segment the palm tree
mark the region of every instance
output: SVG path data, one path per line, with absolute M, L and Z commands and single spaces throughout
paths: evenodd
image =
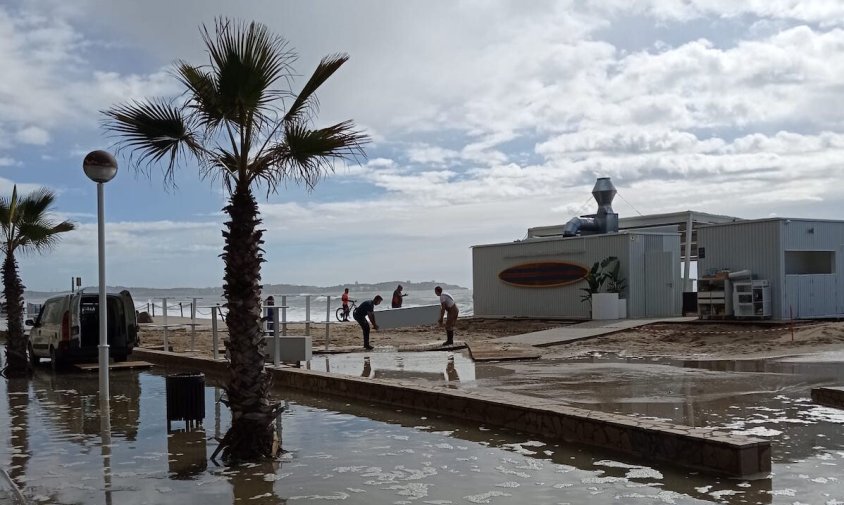
M 218 18 L 212 35 L 206 26 L 200 30 L 210 59 L 206 66 L 194 66 L 180 60 L 174 70 L 186 93 L 174 100 L 153 99 L 117 105 L 106 111 L 105 128 L 118 137 L 118 147 L 132 151 L 134 165 L 139 171 L 161 162 L 166 183 L 172 184 L 175 169 L 190 160 L 196 160 L 201 177 L 221 177 L 230 199 L 224 209 L 228 216 L 223 232 L 224 294 L 228 311 L 226 321 L 230 337 L 230 375 L 225 388 L 232 415 L 232 425 L 220 443 L 225 461 L 252 461 L 275 456 L 273 445 L 273 422 L 281 407 L 269 398 L 269 377 L 264 368 L 263 340 L 260 324 L 262 237 L 261 222 L 253 189 L 266 186 L 267 194 L 276 192 L 287 180 L 302 183 L 311 189 L 336 161 L 357 161 L 369 139 L 349 120 L 318 129 L 312 127 L 312 118 L 319 106 L 314 92 L 349 58 L 344 53 L 324 57 L 298 94 L 291 92 L 292 67 L 296 57 L 281 37 L 270 34 L 265 26 L 254 22 L 246 24 Z
M 75 226 L 72 222 L 64 221 L 56 224 L 48 213 L 55 199 L 55 194 L 48 189 L 42 188 L 26 196 L 19 197 L 15 185 L 11 198 L 0 197 L 0 233 L 2 233 L 0 248 L 5 254 L 2 270 L 2 280 L 6 306 L 8 334 L 6 348 L 7 365 L 4 372 L 7 376 L 16 377 L 27 375 L 31 369 L 27 355 L 28 339 L 24 332 L 23 322 L 24 308 L 24 286 L 19 275 L 15 252 L 43 252 L 57 245 L 59 234 L 73 230 Z

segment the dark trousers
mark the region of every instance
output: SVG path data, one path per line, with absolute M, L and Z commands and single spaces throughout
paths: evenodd
M 354 318 L 358 323 L 361 327 L 363 332 L 363 343 L 364 347 L 369 347 L 370 326 L 366 318 L 365 314 L 360 316 L 359 317 L 357 313 L 353 314 Z

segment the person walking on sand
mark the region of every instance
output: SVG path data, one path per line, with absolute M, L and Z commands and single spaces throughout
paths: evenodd
M 434 291 L 440 300 L 441 308 L 438 323 L 439 325 L 443 325 L 443 318 L 447 313 L 447 318 L 445 324 L 447 339 L 442 345 L 445 346 L 453 345 L 454 327 L 459 313 L 458 308 L 452 296 L 446 292 L 444 292 L 440 286 L 437 286 Z
M 380 295 L 376 295 L 372 300 L 368 300 L 357 306 L 353 313 L 354 318 L 362 328 L 363 334 L 363 342 L 365 350 L 373 350 L 373 347 L 369 344 L 370 326 L 367 320 L 367 316 L 372 324 L 373 329 L 378 330 L 378 326 L 375 319 L 374 312 L 375 306 L 379 305 L 383 299 Z
M 350 310 L 349 309 L 349 289 L 345 288 L 344 292 L 341 296 L 342 305 L 343 311 L 343 321 L 348 322 L 348 318 Z
M 264 308 L 265 312 L 265 316 L 261 319 L 264 324 L 264 333 L 272 333 L 274 328 L 273 329 L 274 319 L 274 297 L 269 295 L 266 299 Z
M 403 297 L 408 295 L 402 293 L 403 287 L 399 284 L 396 289 L 393 293 L 391 303 L 391 308 L 401 308 L 403 301 Z

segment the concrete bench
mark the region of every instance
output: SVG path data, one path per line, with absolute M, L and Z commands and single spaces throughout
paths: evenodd
M 376 310 L 375 315 L 376 321 L 381 329 L 386 329 L 436 324 L 439 316 L 440 304 L 411 307 L 407 307 L 392 309 Z
M 294 336 L 289 335 L 278 337 L 280 354 L 280 361 L 290 363 L 304 361 L 310 361 L 312 357 L 312 341 L 310 336 Z M 272 336 L 265 336 L 265 358 L 270 362 L 274 361 L 275 353 L 275 338 Z

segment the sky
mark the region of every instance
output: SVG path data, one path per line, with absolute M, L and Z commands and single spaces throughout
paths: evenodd
M 80 169 L 83 156 L 92 149 L 115 149 L 102 127 L 102 110 L 135 99 L 176 96 L 182 91 L 171 72 L 174 61 L 208 62 L 198 28 L 220 16 L 261 21 L 299 53 L 293 90 L 298 90 L 323 56 L 344 51 L 351 59 L 320 89 L 316 128 L 351 118 L 373 138 L 361 163 L 340 167 L 311 191 L 292 184 L 271 195 L 258 194 L 265 232 L 263 282 L 316 285 L 397 280 L 449 282 L 471 287 L 471 245 L 521 240 L 529 227 L 558 224 L 596 209 L 590 193 L 596 177 L 611 177 L 619 193 L 613 205 L 620 217 L 689 210 L 755 218 L 775 216 L 844 219 L 844 166 L 844 2 L 837 0 L 561 0 L 557 1 L 435 0 L 373 1 L 211 0 L 0 0 L 0 195 L 46 187 L 57 193 L 56 216 L 79 224 L 52 252 L 19 258 L 23 283 L 35 290 L 65 290 L 72 276 L 82 276 L 84 285 L 96 285 L 96 189 Z M 159 167 L 140 173 L 121 155 L 118 176 L 106 185 L 107 284 L 150 287 L 221 286 L 225 192 L 218 181 L 201 179 L 195 165 L 186 164 L 177 173 L 175 189 L 166 187 Z

